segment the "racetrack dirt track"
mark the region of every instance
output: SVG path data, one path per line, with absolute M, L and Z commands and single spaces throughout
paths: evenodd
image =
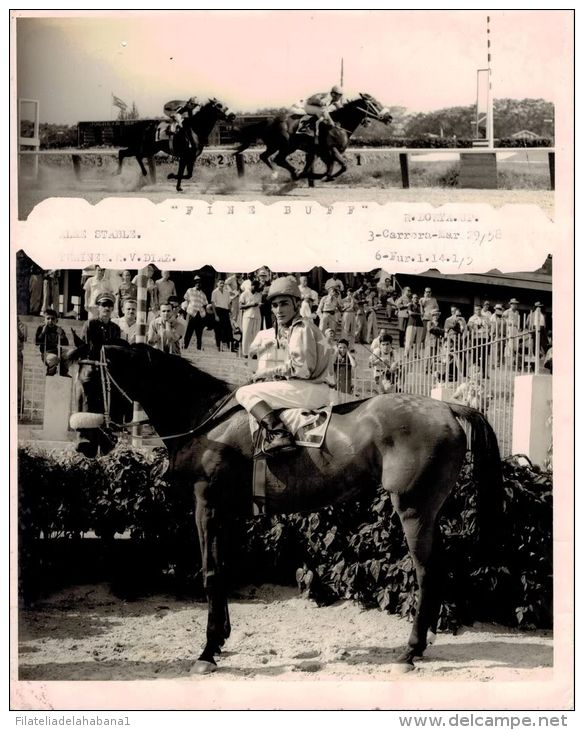
M 24 680 L 131 680 L 187 678 L 204 642 L 207 614 L 207 605 L 166 595 L 150 596 L 129 603 L 113 595 L 106 585 L 88 585 L 61 590 L 29 609 L 21 610 L 19 624 L 19 679 Z M 193 676 L 192 680 L 240 679 L 249 681 L 271 679 L 300 680 L 393 680 L 392 665 L 406 641 L 412 626 L 406 620 L 379 610 L 363 609 L 350 600 L 319 608 L 313 601 L 297 595 L 296 588 L 266 585 L 247 588 L 231 599 L 230 610 L 233 631 L 219 660 L 219 671 L 208 677 Z M 414 669 L 399 680 L 485 681 L 489 680 L 518 681 L 551 679 L 553 670 L 553 637 L 550 631 L 520 631 L 492 624 L 476 624 L 457 636 L 441 632 Z
M 542 189 L 501 189 L 495 190 L 461 189 L 454 187 L 412 187 L 405 189 L 380 180 L 379 185 L 364 186 L 316 181 L 315 188 L 309 188 L 307 182 L 289 183 L 287 173 L 281 173 L 278 180 L 272 180 L 268 172 L 240 179 L 234 170 L 223 170 L 214 175 L 205 170 L 195 173 L 195 181 L 183 181 L 184 192 L 177 192 L 174 183 L 165 179 L 165 170 L 159 170 L 157 184 L 145 183 L 138 170 L 128 166 L 119 177 L 108 171 L 95 169 L 85 172 L 81 180 L 76 180 L 72 171 L 67 167 L 41 169 L 40 180 L 32 182 L 21 181 L 19 187 L 19 219 L 24 220 L 39 202 L 51 197 L 82 198 L 93 204 L 108 197 L 123 198 L 145 198 L 157 204 L 171 198 L 201 199 L 211 203 L 217 201 L 261 201 L 267 204 L 280 201 L 315 201 L 328 205 L 338 202 L 376 202 L 382 204 L 393 202 L 422 202 L 437 206 L 449 203 L 483 203 L 498 207 L 508 204 L 531 204 L 539 206 L 550 218 L 554 218 L 554 191 Z

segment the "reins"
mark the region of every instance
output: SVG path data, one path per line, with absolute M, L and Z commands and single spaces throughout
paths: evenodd
M 128 402 L 134 404 L 133 400 L 115 379 L 108 368 L 105 352 L 102 346 L 99 360 L 84 359 L 78 360 L 79 364 L 87 364 L 100 368 L 100 377 L 104 406 L 104 417 L 107 425 L 112 425 L 121 431 L 129 432 L 132 427 L 151 423 L 151 419 L 119 424 L 112 420 L 109 414 L 111 403 L 111 383 Z M 161 434 L 157 437 L 147 437 L 142 440 L 174 439 L 192 435 L 203 430 L 206 425 L 213 420 L 223 407 L 232 397 L 235 390 L 231 390 L 217 403 L 210 409 L 204 420 L 192 428 L 182 432 L 166 435 Z

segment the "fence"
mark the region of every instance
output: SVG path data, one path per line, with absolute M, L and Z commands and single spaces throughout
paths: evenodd
M 504 320 L 492 323 L 487 330 L 479 331 L 471 328 L 459 334 L 451 330 L 445 335 L 435 334 L 431 329 L 409 344 L 409 349 L 395 347 L 385 354 L 358 344 L 356 354 L 347 353 L 343 358 L 337 356 L 333 362 L 337 383 L 338 402 L 343 402 L 387 392 L 416 394 L 448 400 L 453 399 L 476 408 L 485 414 L 496 433 L 502 456 L 511 454 L 514 398 L 514 380 L 517 375 L 540 372 L 542 354 L 548 347 L 545 330 L 531 327 L 526 315 L 511 326 Z M 19 423 L 41 424 L 43 419 L 45 370 L 36 347 L 30 342 L 25 345 L 23 396 L 19 404 Z M 235 387 L 248 381 L 256 367 L 236 353 L 215 351 L 209 332 L 206 352 L 197 352 L 196 365 L 224 379 Z M 193 359 L 194 351 L 183 353 L 189 359 Z
M 521 326 L 510 326 L 506 321 L 496 322 L 486 331 L 469 330 L 461 333 L 450 332 L 443 336 L 426 333 L 422 341 L 412 343 L 407 351 L 391 350 L 387 353 L 372 353 L 365 367 L 355 364 L 352 370 L 336 368 L 343 376 L 336 382 L 340 402 L 357 398 L 363 398 L 380 393 L 406 393 L 438 397 L 443 400 L 454 400 L 478 409 L 487 417 L 497 436 L 502 457 L 511 455 L 515 376 L 540 372 L 541 356 L 547 345 L 545 332 L 527 325 L 526 315 Z
M 548 155 L 550 189 L 555 190 L 555 148 L 463 148 L 434 148 L 368 147 L 366 148 L 348 148 L 346 155 L 353 157 L 356 165 L 365 164 L 368 156 L 391 155 L 398 155 L 403 188 L 410 188 L 410 160 L 417 155 L 428 154 L 456 154 L 462 158 L 491 156 L 496 167 L 496 156 L 511 151 L 516 152 L 545 151 Z M 19 157 L 35 156 L 35 178 L 38 173 L 38 160 L 46 156 L 67 156 L 71 158 L 75 175 L 81 177 L 81 157 L 117 157 L 118 149 L 108 147 L 99 149 L 19 149 Z M 245 174 L 246 161 L 254 160 L 256 164 L 259 160 L 259 148 L 251 148 L 235 156 L 236 173 L 242 178 Z M 205 147 L 200 160 L 211 157 L 218 159 L 218 165 L 229 159 L 235 149 L 226 147 Z M 483 173 L 479 172 L 474 181 L 468 187 L 483 187 Z M 150 170 L 152 182 L 156 183 L 156 167 L 151 163 Z M 388 160 L 388 167 L 392 162 Z

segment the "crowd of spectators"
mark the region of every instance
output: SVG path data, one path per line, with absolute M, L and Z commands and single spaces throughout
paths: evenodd
M 334 366 L 339 390 L 348 394 L 352 393 L 355 374 L 361 362 L 354 354 L 357 344 L 366 347 L 365 362 L 372 371 L 375 387 L 380 393 L 391 389 L 401 362 L 410 358 L 435 358 L 447 363 L 446 371 L 436 377 L 453 380 L 458 366 L 456 351 L 469 344 L 474 348 L 472 363 L 484 377 L 488 367 L 498 366 L 515 357 L 523 341 L 518 335 L 527 331 L 533 350 L 537 341 L 551 371 L 551 342 L 542 303 L 536 301 L 529 315 L 521 319 L 518 299 L 512 298 L 506 304 L 487 301 L 475 305 L 473 314 L 466 321 L 457 305 L 441 305 L 428 286 L 419 294 L 407 286 L 400 288 L 394 277 L 376 278 L 370 275 L 330 276 L 317 290 L 310 287 L 308 276 L 273 272 L 264 267 L 250 273 L 217 274 L 211 287 L 209 278 L 194 272 L 189 286 L 179 291 L 170 271 L 160 271 L 152 264 L 146 268 L 147 343 L 178 356 L 191 348 L 202 349 L 205 329 L 213 331 L 216 350 L 236 352 L 243 358 L 257 357 L 259 332 L 272 326 L 271 311 L 266 299 L 271 280 L 285 274 L 297 281 L 302 297 L 300 315 L 313 321 L 326 336 L 335 360 Z M 82 274 L 82 317 L 90 320 L 103 318 L 103 307 L 99 303 L 105 294 L 112 302 L 110 320 L 119 327 L 121 337 L 131 343 L 136 341 L 138 277 L 128 270 L 115 272 L 96 266 Z M 66 335 L 58 324 L 59 271 L 39 271 L 30 275 L 30 312 L 44 315 L 46 322 L 37 329 L 35 339 L 48 374 L 67 374 L 60 353 L 68 344 Z

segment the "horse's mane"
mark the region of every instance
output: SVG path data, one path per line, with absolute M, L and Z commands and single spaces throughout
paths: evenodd
M 200 392 L 202 388 L 205 393 L 222 395 L 232 389 L 227 382 L 200 369 L 181 356 L 169 354 L 143 343 L 130 344 L 124 339 L 108 341 L 107 346 L 114 346 L 140 353 L 144 358 L 146 366 L 152 369 L 155 377 L 160 376 L 159 383 L 169 382 L 174 385 L 196 388 Z M 89 346 L 86 342 L 82 342 L 66 354 L 69 362 L 76 362 L 87 357 Z
M 383 106 L 377 99 L 370 94 L 364 92 L 360 92 L 358 96 L 351 99 L 347 102 L 347 106 L 349 104 L 357 105 L 360 102 L 366 101 L 380 108 Z
M 143 343 L 137 343 L 129 346 L 132 350 L 144 354 L 148 363 L 154 370 L 158 374 L 167 382 L 180 387 L 203 389 L 205 393 L 222 395 L 232 389 L 226 381 L 202 370 L 180 355 L 169 354 Z

